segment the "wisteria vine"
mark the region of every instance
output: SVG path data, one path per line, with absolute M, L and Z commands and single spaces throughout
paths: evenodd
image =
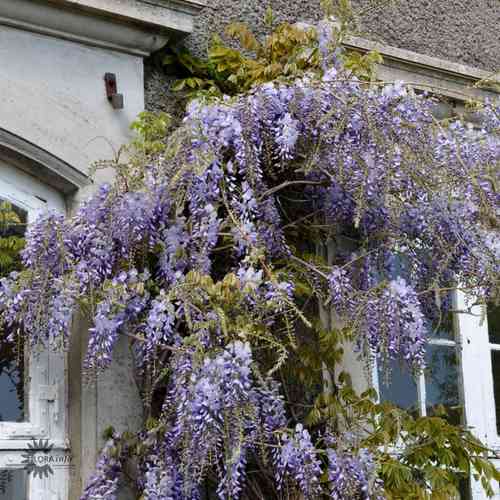
M 161 385 L 165 397 L 154 429 L 145 429 L 138 484 L 145 500 L 200 499 L 209 483 L 221 498 L 239 499 L 245 491 L 249 468 L 264 467 L 272 477 L 272 496 L 300 494 L 305 498 L 383 498 L 383 485 L 377 478 L 377 463 L 371 451 L 361 447 L 340 448 L 328 429 L 307 429 L 289 413 L 278 374 L 299 343 L 296 328 L 311 328 L 314 319 L 303 305 L 303 282 L 308 284 L 310 296 L 333 310 L 339 325 L 352 331 L 361 356 L 403 360 L 415 371 L 423 367 L 427 335 L 449 306 L 446 291 L 459 285 L 475 300 L 485 300 L 496 294 L 499 269 L 498 222 L 499 203 L 500 107 L 494 103 L 484 105 L 482 125 L 474 129 L 458 120 L 446 125 L 433 118 L 434 101 L 400 83 L 385 85 L 363 83 L 341 68 L 337 48 L 330 51 L 327 26 L 321 26 L 319 40 L 325 71 L 293 80 L 263 84 L 236 98 L 191 102 L 182 125 L 167 138 L 164 152 L 144 166 L 139 188 L 131 190 L 121 184 L 103 186 L 70 218 L 48 213 L 30 226 L 22 258 L 26 270 L 2 280 L 0 291 L 1 315 L 12 342 L 19 333 L 31 342 L 64 348 L 71 335 L 71 318 L 77 307 L 87 312 L 93 322 L 84 369 L 94 376 L 111 365 L 114 348 L 121 337 L 132 341 L 137 364 L 152 393 Z M 83 498 L 115 498 L 122 465 L 119 457 L 109 455 L 109 442 Z M 321 258 L 316 245 L 328 247 L 328 258 Z

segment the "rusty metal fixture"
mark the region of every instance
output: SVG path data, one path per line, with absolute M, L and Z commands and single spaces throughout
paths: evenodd
M 117 88 L 117 81 L 115 73 L 106 73 L 104 76 L 105 85 L 106 89 L 106 94 L 109 101 L 114 109 L 123 109 L 124 105 L 124 99 L 123 94 L 118 93 Z

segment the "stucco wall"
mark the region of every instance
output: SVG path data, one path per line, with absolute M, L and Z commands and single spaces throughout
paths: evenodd
M 389 6 L 374 14 L 365 17 L 364 24 L 367 34 L 373 38 L 378 37 L 388 44 L 425 54 L 493 71 L 500 69 L 500 0 L 394 0 L 394 5 Z
M 59 158 L 78 170 L 87 173 L 90 166 L 95 160 L 112 158 L 119 147 L 130 140 L 130 123 L 144 107 L 142 58 L 129 55 L 81 45 L 71 42 L 0 26 L 0 52 L 1 66 L 0 91 L 0 127 L 29 141 Z M 125 96 L 125 106 L 123 110 L 114 110 L 108 102 L 104 90 L 103 76 L 107 72 L 116 73 L 119 89 Z M 96 179 L 97 184 L 111 178 L 109 173 L 99 172 Z M 80 200 L 88 195 L 88 191 L 84 190 L 77 195 Z
M 500 69 L 500 0 L 394 0 L 388 3 L 383 0 L 352 0 L 357 11 L 366 10 L 377 2 L 382 7 L 370 10 L 360 17 L 360 36 L 416 52 L 492 71 Z M 277 23 L 285 21 L 293 22 L 298 21 L 313 22 L 321 18 L 320 0 L 209 0 L 206 7 L 196 18 L 194 31 L 184 42 L 195 54 L 204 55 L 213 32 L 222 33 L 226 25 L 233 21 L 245 21 L 258 33 L 265 33 L 266 29 L 263 21 L 268 5 L 272 7 Z M 164 92 L 168 79 L 158 77 L 158 71 L 148 71 L 146 82 L 146 106 L 150 109 L 164 109 L 175 113 L 175 108 L 169 108 L 169 98 Z
M 491 70 L 500 68 L 500 0 L 391 0 L 387 5 L 371 10 L 361 17 L 360 31 L 368 37 L 385 43 L 417 52 Z M 244 20 L 261 32 L 265 31 L 263 20 L 266 9 L 270 4 L 278 21 L 312 21 L 321 18 L 320 0 L 211 0 L 196 20 L 194 33 L 188 37 L 187 44 L 196 51 L 203 53 L 214 30 L 222 30 L 227 23 L 236 20 Z M 387 4 L 383 0 L 352 0 L 356 10 L 365 10 L 376 3 Z

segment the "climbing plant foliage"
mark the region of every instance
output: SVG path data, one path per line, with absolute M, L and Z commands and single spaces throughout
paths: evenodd
M 24 240 L 21 235 L 24 227 L 20 217 L 13 209 L 11 203 L 4 201 L 0 201 L 0 274 L 7 274 L 20 266 L 19 253 L 24 245 Z
M 238 49 L 225 43 L 219 36 L 214 36 L 205 59 L 196 57 L 180 44 L 169 47 L 161 62 L 168 70 L 186 76 L 175 81 L 172 86 L 173 91 L 181 92 L 190 97 L 221 97 L 225 95 L 235 95 L 247 91 L 253 86 L 271 81 L 293 79 L 309 74 L 320 74 L 324 61 L 323 55 L 317 42 L 319 37 L 323 37 L 323 48 L 333 36 L 336 40 L 329 49 L 346 71 L 346 75 L 352 75 L 365 79 L 372 79 L 374 64 L 381 61 L 381 56 L 376 50 L 364 54 L 354 51 L 340 50 L 340 43 L 349 31 L 353 11 L 348 2 L 342 1 L 336 9 L 325 4 L 325 12 L 335 12 L 343 22 L 330 23 L 327 28 L 318 31 L 315 26 L 285 23 L 280 25 L 267 37 L 262 41 L 243 23 L 232 23 L 226 29 L 226 37 L 240 46 Z M 269 10 L 266 16 L 266 24 L 271 27 L 274 22 L 272 11 Z
M 238 95 L 190 101 L 183 123 L 165 136 L 169 120 L 146 113 L 135 126 L 140 138 L 111 163 L 117 171 L 116 183 L 104 186 L 70 218 L 49 212 L 30 226 L 22 256 L 25 269 L 3 280 L 0 292 L 1 315 L 12 342 L 18 337 L 54 348 L 67 347 L 71 334 L 71 318 L 78 308 L 92 320 L 84 369 L 90 382 L 113 363 L 113 353 L 118 341 L 131 343 L 148 417 L 145 428 L 137 435 L 111 433 L 82 499 L 115 498 L 127 460 L 134 456 L 136 488 L 141 499 L 302 499 L 454 498 L 461 479 L 472 473 L 490 493 L 489 480 L 499 478 L 484 447 L 465 427 L 450 425 L 444 412 L 421 418 L 378 400 L 372 388 L 358 395 L 352 387 L 343 352 L 352 345 L 369 375 L 375 361 L 383 366 L 395 359 L 412 373 L 424 369 L 427 339 L 451 310 L 450 289 L 459 288 L 468 294 L 471 304 L 495 298 L 498 287 L 498 184 L 500 107 L 493 103 L 483 105 L 481 127 L 474 130 L 458 120 L 440 124 L 433 116 L 434 101 L 400 83 L 386 85 L 364 81 L 343 65 L 334 25 L 325 21 L 305 36 L 318 58 L 318 68 L 294 77 L 254 84 Z

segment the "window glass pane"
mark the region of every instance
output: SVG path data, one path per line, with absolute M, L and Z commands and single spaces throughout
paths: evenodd
M 394 360 L 389 363 L 387 370 L 379 369 L 379 393 L 380 401 L 385 402 L 390 402 L 403 409 L 407 410 L 416 416 L 418 412 L 418 404 L 417 385 L 412 375 L 406 367 L 402 366 L 399 361 Z
M 488 325 L 489 339 L 490 343 L 500 344 L 500 305 L 489 304 L 487 307 L 487 317 Z
M 439 413 L 444 409 L 447 415 L 447 420 L 455 424 L 460 424 L 462 420 L 462 407 L 459 392 L 459 382 L 460 380 L 456 348 L 452 346 L 442 346 L 429 344 L 427 347 L 425 377 L 426 399 L 427 415 L 435 415 Z
M 491 351 L 491 356 L 493 376 L 493 384 L 496 416 L 497 432 L 500 436 L 500 351 Z
M 20 469 L 0 469 L 0 500 L 27 500 L 27 483 L 28 479 L 26 470 Z
M 19 422 L 24 420 L 24 394 L 23 371 L 17 359 L 18 356 L 14 353 L 12 347 L 7 344 L 0 344 L 0 421 L 4 421 Z
M 4 332 L 0 331 L 0 421 L 9 421 L 16 422 L 23 421 L 25 417 L 23 409 L 24 403 L 24 375 L 23 371 L 24 365 L 23 347 L 10 344 L 3 341 Z M 0 276 L 7 274 L 16 268 L 18 250 L 20 243 L 19 239 L 24 235 L 27 219 L 27 212 L 0 199 L 0 238 L 9 242 L 8 248 L 13 250 L 7 250 L 5 244 L 0 251 Z
M 452 307 L 452 293 L 443 294 L 441 298 L 441 306 L 443 311 L 440 317 L 434 319 L 431 325 L 430 338 L 436 338 L 450 340 L 455 340 L 453 320 L 453 313 L 449 311 Z
M 471 500 L 470 483 L 469 479 L 467 478 L 462 478 L 459 483 L 459 487 L 460 497 L 459 495 L 460 500 Z
M 455 338 L 453 326 L 453 313 L 449 312 L 444 314 L 440 319 L 433 324 L 430 333 L 429 337 L 432 339 L 439 339 L 454 340 Z

